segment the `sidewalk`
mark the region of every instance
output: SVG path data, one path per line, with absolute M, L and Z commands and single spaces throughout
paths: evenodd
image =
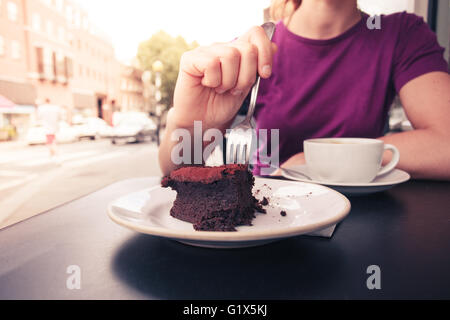
M 0 152 L 8 150 L 8 151 L 16 149 L 19 149 L 24 147 L 28 145 L 27 144 L 26 141 L 20 140 L 16 140 L 18 141 L 0 141 Z
M 113 146 L 108 142 L 99 142 L 94 144 L 88 143 L 84 144 L 74 152 L 79 155 L 84 154 L 81 158 L 70 157 L 69 152 L 61 165 L 54 167 L 50 170 L 41 165 L 38 171 L 30 167 L 30 174 L 34 174 L 35 178 L 12 191 L 7 195 L 0 199 L 2 209 L 0 213 L 0 229 L 7 227 L 58 206 L 91 193 L 117 181 L 138 177 L 157 176 L 161 175 L 157 159 L 157 146 L 152 144 L 134 144 L 126 146 Z M 7 146 L 0 146 L 0 161 L 2 156 L 2 151 L 8 148 L 15 148 L 18 144 L 8 143 Z M 88 151 L 102 149 L 94 155 Z M 36 149 L 30 147 L 30 156 L 37 156 L 31 152 Z M 7 155 L 16 151 L 9 149 Z M 75 145 L 69 145 L 66 147 L 72 149 Z M 27 160 L 27 164 L 32 163 Z

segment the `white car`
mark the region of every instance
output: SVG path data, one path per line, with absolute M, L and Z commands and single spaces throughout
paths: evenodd
M 45 144 L 46 142 L 46 134 L 44 126 L 38 124 L 29 128 L 28 133 L 27 131 L 26 141 L 28 145 Z
M 113 129 L 112 135 L 110 136 L 112 144 L 114 144 L 119 140 L 129 141 L 142 142 L 146 140 L 152 140 L 156 139 L 157 127 L 155 123 L 151 119 L 147 117 L 124 117 L 120 121 Z
M 83 121 L 74 125 L 74 126 L 78 132 L 78 136 L 80 139 L 84 138 L 88 138 L 94 140 L 98 138 L 109 137 L 113 134 L 113 128 L 106 123 L 103 119 L 93 117 L 91 118 L 83 119 Z
M 59 122 L 59 129 L 56 135 L 56 141 L 59 143 L 64 143 L 73 142 L 78 140 L 78 134 L 76 129 L 71 127 L 70 125 L 65 122 Z M 26 138 L 27 145 L 46 144 L 46 132 L 44 126 L 40 124 L 36 124 L 29 129 Z
M 73 142 L 78 140 L 78 134 L 77 130 L 65 122 L 60 122 L 59 125 L 59 129 L 56 135 L 56 138 L 57 142 L 62 143 Z

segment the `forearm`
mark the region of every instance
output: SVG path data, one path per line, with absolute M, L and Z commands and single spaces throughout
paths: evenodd
M 420 179 L 429 179 L 450 180 L 450 136 L 430 129 L 420 129 L 416 130 L 388 135 L 381 138 L 385 143 L 392 144 L 398 148 L 400 152 L 400 160 L 397 167 L 410 173 L 413 178 Z M 384 157 L 384 163 L 390 160 L 391 154 L 387 152 Z

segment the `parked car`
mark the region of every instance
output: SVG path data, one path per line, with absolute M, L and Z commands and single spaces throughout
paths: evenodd
M 7 125 L 1 128 L 0 129 L 0 141 L 7 141 L 15 139 L 17 136 L 17 130 L 15 126 L 11 125 Z
M 73 142 L 78 139 L 78 135 L 77 130 L 65 122 L 59 122 L 59 129 L 56 135 L 56 141 L 60 143 L 64 143 Z M 45 144 L 46 142 L 46 132 L 44 126 L 40 124 L 36 124 L 29 129 L 27 134 L 26 139 L 28 145 Z
M 122 118 L 117 125 L 113 128 L 111 137 L 111 141 L 114 145 L 119 141 L 123 141 L 128 142 L 130 141 L 141 142 L 149 140 L 152 141 L 156 139 L 157 126 L 151 119 L 147 117 L 137 116 L 131 116 Z
M 84 119 L 74 124 L 75 129 L 78 131 L 78 135 L 79 139 L 88 138 L 92 140 L 99 138 L 110 137 L 114 129 L 110 126 L 102 119 L 94 117 Z

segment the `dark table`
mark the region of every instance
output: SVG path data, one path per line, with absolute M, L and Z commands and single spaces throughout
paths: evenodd
M 113 223 L 106 214 L 106 205 L 118 197 L 150 186 L 156 179 L 144 178 L 119 182 L 87 196 L 0 231 L 0 299 L 305 299 L 352 299 L 356 298 L 381 299 L 450 299 L 450 182 L 411 181 L 383 193 L 351 198 L 352 208 L 350 215 L 339 225 L 331 239 L 305 236 L 299 236 L 259 247 L 228 250 L 207 249 L 187 246 L 174 241 L 135 233 Z M 381 271 L 381 289 L 368 290 L 366 282 L 369 276 L 366 269 L 371 265 L 378 265 Z M 81 289 L 69 290 L 66 285 L 71 265 L 79 266 L 81 273 Z

